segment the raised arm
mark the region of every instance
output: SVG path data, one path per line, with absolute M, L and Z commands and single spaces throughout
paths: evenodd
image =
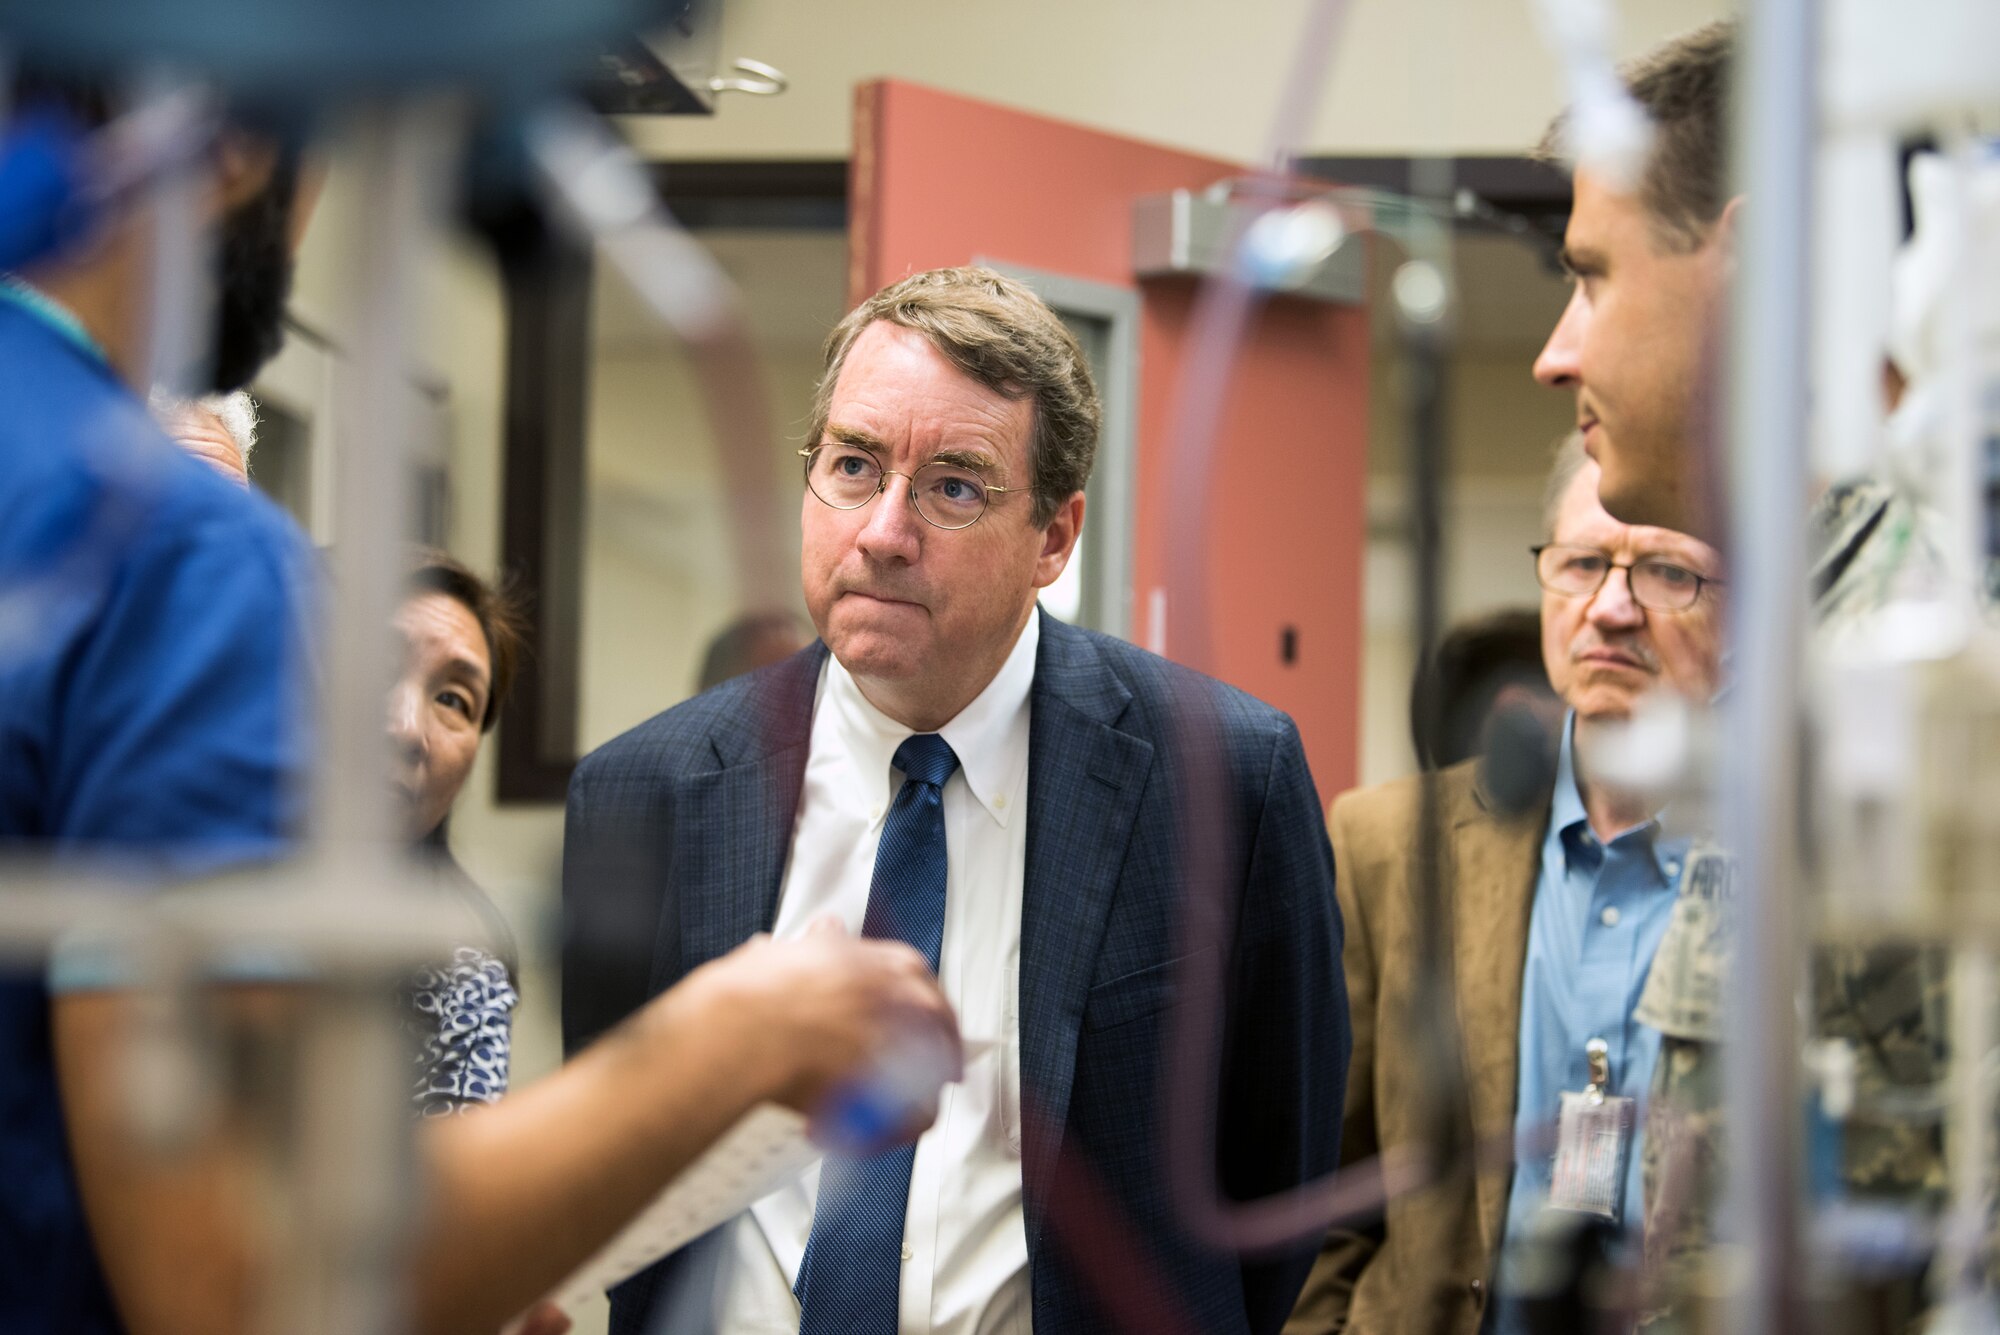
M 609 1239 L 645 1202 L 754 1104 L 768 1099 L 811 1111 L 834 1082 L 861 1072 L 885 1047 L 926 1030 L 956 1040 L 955 1023 L 919 955 L 897 944 L 816 935 L 787 943 L 753 942 L 689 976 L 551 1076 L 491 1106 L 420 1127 L 419 1164 L 428 1181 L 410 1271 L 416 1329 L 429 1335 L 490 1335 Z M 222 1334 L 250 1328 L 260 1280 L 253 1151 L 243 1127 L 218 1126 L 205 1143 L 168 1159 L 145 1150 L 131 1135 L 119 1074 L 138 1014 L 129 993 L 97 991 L 58 998 L 53 1030 L 66 1116 L 83 1199 L 114 1296 L 132 1335 Z M 235 1019 L 256 1023 L 255 1011 L 300 1004 L 298 997 L 265 988 L 230 1000 Z

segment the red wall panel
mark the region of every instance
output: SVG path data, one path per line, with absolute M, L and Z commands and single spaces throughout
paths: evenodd
M 1239 164 L 1188 154 L 896 81 L 865 83 L 857 92 L 849 292 L 853 302 L 908 273 L 985 258 L 1138 290 L 1142 297 L 1133 635 L 1140 644 L 1152 643 L 1154 591 L 1166 587 L 1168 542 L 1205 542 L 1204 585 L 1200 590 L 1166 589 L 1167 630 L 1190 597 L 1205 597 L 1213 635 L 1204 650 L 1170 638 L 1175 655 L 1282 708 L 1297 720 L 1323 797 L 1352 786 L 1357 768 L 1369 323 L 1363 309 L 1280 299 L 1258 312 L 1239 354 L 1208 480 L 1207 534 L 1168 532 L 1166 458 L 1182 367 L 1190 356 L 1217 354 L 1188 346 L 1196 288 L 1189 280 L 1136 281 L 1131 256 L 1133 202 L 1138 196 L 1207 185 L 1242 173 Z M 1281 661 L 1288 628 L 1297 647 L 1294 662 Z

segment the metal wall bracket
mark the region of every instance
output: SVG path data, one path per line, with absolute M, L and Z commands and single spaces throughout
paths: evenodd
M 1170 276 L 1212 277 L 1225 273 L 1231 264 L 1230 246 L 1259 204 L 1230 194 L 1226 185 L 1201 192 L 1181 190 L 1139 198 L 1133 208 L 1133 259 L 1135 275 L 1143 279 Z M 1359 228 L 1349 229 L 1325 254 L 1297 264 L 1284 265 L 1258 277 L 1258 285 L 1271 292 L 1330 303 L 1358 305 L 1366 301 L 1367 281 L 1366 245 Z

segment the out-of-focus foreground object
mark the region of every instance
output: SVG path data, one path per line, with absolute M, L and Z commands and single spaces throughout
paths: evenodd
M 654 110 L 710 111 L 719 76 L 678 61 L 696 30 L 712 36 L 721 0 L 458 0 L 415 6 L 372 0 L 269 5 L 252 0 L 121 0 L 83 7 L 0 0 L 0 68 L 106 91 L 106 123 L 87 128 L 43 107 L 0 123 L 0 272 L 49 263 L 86 246 L 107 218 L 142 215 L 153 236 L 144 379 L 182 394 L 205 361 L 214 258 L 198 211 L 208 154 L 250 129 L 292 158 L 308 139 L 332 133 L 351 151 L 370 210 L 347 260 L 350 358 L 335 387 L 334 541 L 323 651 L 309 841 L 285 864 L 163 896 L 136 893 L 126 866 L 92 859 L 113 849 L 66 849 L 62 863 L 7 862 L 0 935 L 11 966 L 39 970 L 51 942 L 88 929 L 114 977 L 130 980 L 144 1023 L 117 1100 L 132 1147 L 169 1158 L 229 1130 L 284 1204 L 283 1224 L 261 1244 L 258 1329 L 379 1332 L 404 1322 L 402 1245 L 415 1209 L 399 984 L 414 966 L 478 935 L 461 914 L 422 897 L 394 818 L 381 752 L 383 703 L 396 668 L 384 629 L 401 597 L 407 545 L 418 533 L 404 368 L 410 364 L 418 270 L 457 210 L 460 180 L 504 178 L 558 223 L 592 238 L 616 226 L 643 291 L 702 294 L 700 335 L 727 334 L 735 317 L 707 259 L 675 245 L 663 214 L 615 207 L 642 179 L 631 165 L 562 155 L 537 125 L 593 126 L 571 99 L 635 33 L 661 32 L 659 85 L 685 82 L 695 93 Z M 0 591 L 0 665 L 12 640 L 33 644 L 45 617 L 63 615 L 81 567 Z M 296 1000 L 277 1033 L 240 1033 L 212 1002 L 211 983 L 277 977 Z M 508 164 L 468 170 L 475 125 L 482 151 Z M 148 514 L 121 518 L 143 532 Z

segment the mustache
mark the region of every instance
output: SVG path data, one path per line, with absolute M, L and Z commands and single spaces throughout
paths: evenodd
M 1608 650 L 1626 655 L 1634 660 L 1644 671 L 1657 673 L 1661 666 L 1657 653 L 1644 640 L 1637 637 L 1608 638 L 1593 632 L 1572 644 L 1569 655 L 1572 662 L 1579 662 L 1585 654 L 1601 650 Z

